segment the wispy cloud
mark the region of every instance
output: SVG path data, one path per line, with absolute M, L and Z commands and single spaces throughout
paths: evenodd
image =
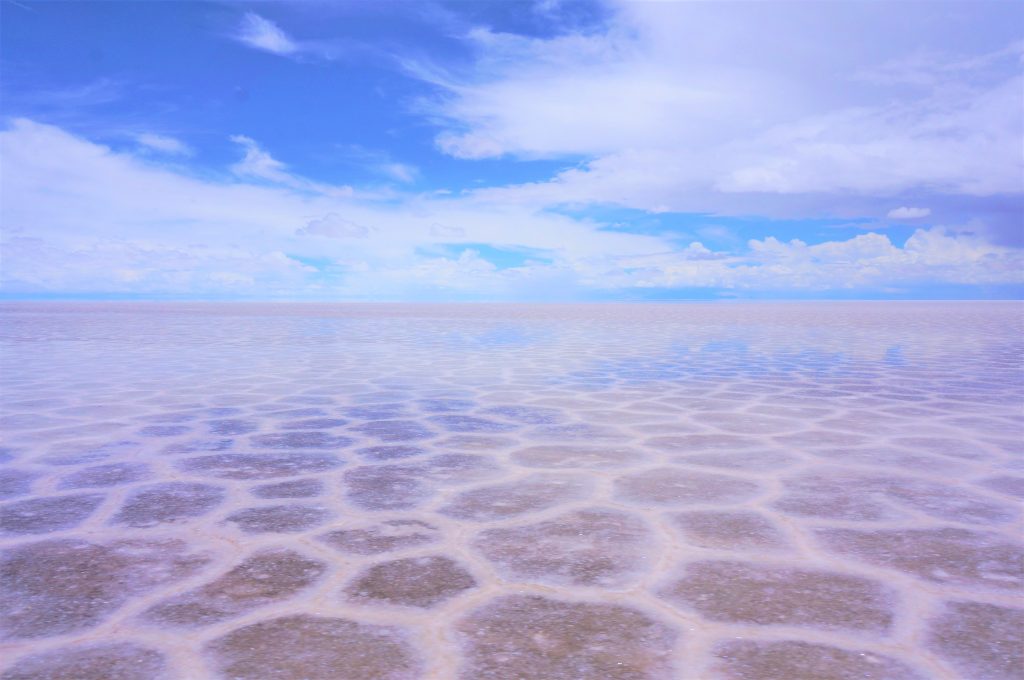
M 147 149 L 166 154 L 187 156 L 192 154 L 192 149 L 183 142 L 173 137 L 151 133 L 141 133 L 134 136 L 136 141 L 141 146 Z
M 275 23 L 253 12 L 247 12 L 244 17 L 235 35 L 237 40 L 253 48 L 279 55 L 291 55 L 297 53 L 301 47 Z
M 322 59 L 336 59 L 345 52 L 346 44 L 338 40 L 320 40 L 300 39 L 292 36 L 273 21 L 253 12 L 247 12 L 242 18 L 237 28 L 231 37 L 243 44 L 254 49 L 289 58 L 300 59 L 312 57 Z
M 340 147 L 342 162 L 359 169 L 368 171 L 390 180 L 406 184 L 414 182 L 419 178 L 420 174 L 419 168 L 412 164 L 398 161 L 389 152 L 379 149 L 375 149 L 356 144 L 351 144 Z
M 232 135 L 230 140 L 244 148 L 244 158 L 231 166 L 232 172 L 241 177 L 258 179 L 300 190 L 335 196 L 351 196 L 352 188 L 348 186 L 332 186 L 312 181 L 289 171 L 284 163 L 272 157 L 270 153 L 261 148 L 255 140 L 245 135 Z

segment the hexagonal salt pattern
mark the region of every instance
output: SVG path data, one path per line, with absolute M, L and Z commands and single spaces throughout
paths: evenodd
M 9 303 L 0 310 L 0 679 L 322 678 L 816 680 L 861 678 L 1003 680 L 1024 678 L 1024 543 L 1021 539 L 1024 308 L 1018 303 L 838 303 L 691 305 L 489 306 Z

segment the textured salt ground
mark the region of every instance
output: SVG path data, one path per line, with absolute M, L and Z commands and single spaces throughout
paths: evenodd
M 1022 543 L 1024 306 L 1016 303 L 912 303 L 528 306 L 52 304 L 0 305 L 0 679 L 427 678 L 995 679 L 1024 679 L 1024 547 Z

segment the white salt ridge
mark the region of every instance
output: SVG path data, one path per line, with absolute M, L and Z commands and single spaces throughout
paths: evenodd
M 0 575 L 0 679 L 40 678 L 539 678 L 841 679 L 1024 678 L 1024 544 L 1021 539 L 1024 311 L 1019 303 L 841 303 L 683 305 L 487 306 L 12 303 L 0 306 Z

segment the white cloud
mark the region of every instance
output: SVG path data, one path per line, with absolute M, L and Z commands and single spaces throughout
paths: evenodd
M 239 175 L 264 179 L 284 184 L 292 183 L 293 178 L 285 169 L 285 164 L 275 159 L 267 152 L 260 148 L 256 141 L 249 137 L 242 135 L 234 135 L 229 138 L 233 142 L 242 146 L 245 152 L 244 158 L 232 166 L 232 170 Z
M 366 238 L 370 233 L 370 228 L 345 219 L 334 213 L 329 213 L 323 217 L 309 221 L 306 226 L 296 231 L 296 235 L 309 236 L 321 236 L 338 239 L 349 238 Z
M 299 51 L 299 45 L 273 22 L 255 13 L 248 12 L 244 17 L 235 36 L 240 41 L 254 48 L 280 55 L 290 55 Z
M 419 172 L 417 168 L 411 165 L 397 162 L 388 162 L 379 166 L 380 171 L 385 175 L 397 181 L 405 183 L 411 183 L 417 179 Z
M 963 92 L 940 94 L 895 105 L 847 109 L 778 126 L 746 144 L 735 144 L 731 149 L 738 163 L 715 184 L 717 189 L 727 192 L 769 192 L 786 194 L 811 192 L 889 194 L 915 189 L 981 196 L 1022 191 L 1022 161 L 1018 143 L 1024 134 L 1019 108 L 1024 78 L 1012 77 L 994 86 L 978 90 L 965 97 Z
M 340 146 L 341 160 L 357 168 L 369 171 L 395 181 L 403 183 L 411 183 L 417 180 L 420 174 L 419 168 L 411 164 L 397 161 L 385 150 L 370 148 L 356 144 Z
M 312 57 L 329 60 L 338 58 L 345 50 L 345 44 L 341 41 L 297 39 L 288 34 L 274 22 L 253 12 L 247 12 L 242 19 L 232 37 L 236 40 L 252 48 L 285 57 L 300 59 Z
M 908 220 L 920 219 L 929 216 L 932 211 L 928 208 L 902 206 L 897 208 L 892 209 L 887 213 L 887 217 L 891 219 Z
M 479 133 L 457 134 L 449 132 L 438 134 L 436 141 L 437 147 L 443 152 L 454 157 L 464 159 L 481 159 L 501 156 L 506 152 L 503 144 L 495 139 Z
M 135 136 L 136 142 L 146 148 L 162 153 L 174 155 L 191 155 L 192 151 L 186 144 L 175 138 L 168 136 L 149 133 L 142 133 Z
M 928 7 L 904 3 L 894 8 L 872 3 L 771 4 L 743 3 L 623 3 L 613 3 L 613 16 L 603 29 L 536 38 L 477 28 L 463 36 L 476 57 L 470 70 L 445 69 L 436 64 L 406 61 L 407 72 L 437 87 L 440 94 L 423 111 L 443 127 L 434 140 L 439 150 L 458 158 L 565 158 L 573 165 L 546 181 L 480 190 L 481 199 L 537 206 L 614 203 L 645 210 L 798 216 L 882 214 L 894 199 L 922 201 L 936 195 L 980 197 L 1022 193 L 1024 121 L 1020 117 L 1020 47 L 1018 34 L 993 16 L 1007 11 L 987 4 L 984 12 L 953 11 L 938 21 Z M 917 26 L 913 48 L 908 48 L 903 26 Z
M 1022 250 L 995 246 L 981 236 L 941 229 L 917 230 L 901 248 L 885 236 L 870 232 L 848 240 L 815 244 L 764 237 L 722 252 L 696 241 L 680 246 L 674 240 L 607 229 L 609 225 L 473 195 L 457 197 L 409 194 L 379 202 L 295 177 L 269 155 L 254 154 L 248 171 L 218 180 L 147 162 L 145 157 L 118 152 L 49 125 L 18 119 L 0 133 L 6 175 L 0 190 L 0 221 L 4 226 L 3 288 L 7 292 L 126 292 L 160 294 L 349 299 L 445 299 L 452 297 L 511 299 L 587 296 L 593 292 L 662 286 L 754 290 L 872 289 L 920 283 L 1024 284 Z M 549 261 L 500 268 L 472 246 L 452 256 L 439 256 L 435 245 L 453 241 L 488 244 L 498 249 L 545 252 Z
M 430 224 L 429 232 L 431 236 L 438 237 L 442 239 L 459 238 L 465 237 L 466 233 L 464 228 L 458 227 L 453 227 L 436 223 Z
M 243 135 L 232 135 L 230 140 L 243 147 L 245 154 L 242 160 L 231 166 L 232 171 L 241 177 L 255 178 L 305 191 L 341 196 L 348 196 L 352 194 L 352 188 L 347 186 L 330 186 L 315 182 L 289 172 L 286 165 L 274 158 L 266 151 L 261 148 L 255 140 Z

